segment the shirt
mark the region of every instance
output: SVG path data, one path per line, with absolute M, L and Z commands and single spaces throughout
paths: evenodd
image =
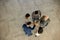
M 22 24 L 24 25 L 22 27 L 25 33 L 29 34 L 33 33 L 31 32 L 35 27 L 34 25 L 33 28 L 29 27 L 28 28 L 26 24 Z

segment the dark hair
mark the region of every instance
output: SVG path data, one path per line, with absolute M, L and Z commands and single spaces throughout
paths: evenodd
M 35 14 L 38 14 L 38 11 L 35 11 Z
M 36 21 L 37 24 L 39 21 Z
M 43 32 L 43 28 L 41 27 L 39 27 L 38 32 L 39 34 Z
M 30 25 L 31 23 L 32 22 L 27 22 L 27 25 Z
M 29 17 L 30 15 L 28 12 L 25 16 L 25 17 Z
M 38 12 L 41 17 L 41 11 L 40 10 L 36 10 L 35 13 L 36 14 L 38 14 Z

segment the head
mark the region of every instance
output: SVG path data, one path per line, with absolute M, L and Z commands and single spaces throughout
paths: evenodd
M 36 10 L 35 13 L 36 14 L 40 13 L 40 17 L 41 15 L 41 11 L 40 10 Z
M 45 21 L 49 19 L 49 17 L 45 15 L 41 18 L 45 20 Z
M 28 28 L 29 27 L 30 27 L 32 23 L 30 21 L 26 23 Z
M 34 14 L 38 14 L 38 10 L 34 12 L 36 13 Z
M 30 16 L 30 14 L 28 12 L 25 16 L 25 18 L 29 18 Z

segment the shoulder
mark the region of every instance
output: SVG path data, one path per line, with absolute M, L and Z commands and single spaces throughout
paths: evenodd
M 24 23 L 22 27 L 27 26 L 26 23 L 25 25 Z
M 34 15 L 36 13 L 34 12 L 31 14 Z

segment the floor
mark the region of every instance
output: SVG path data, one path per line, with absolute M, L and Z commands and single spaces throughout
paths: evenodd
M 60 0 L 0 0 L 0 40 L 60 40 Z M 42 15 L 48 15 L 50 17 L 51 21 L 47 27 L 45 28 L 44 29 L 43 35 L 42 33 L 39 37 L 36 37 L 33 35 L 29 37 L 25 35 L 23 29 L 22 30 L 22 25 L 24 22 L 24 17 L 26 13 L 28 13 L 32 14 L 33 10 L 34 12 L 36 10 L 41 10 Z

